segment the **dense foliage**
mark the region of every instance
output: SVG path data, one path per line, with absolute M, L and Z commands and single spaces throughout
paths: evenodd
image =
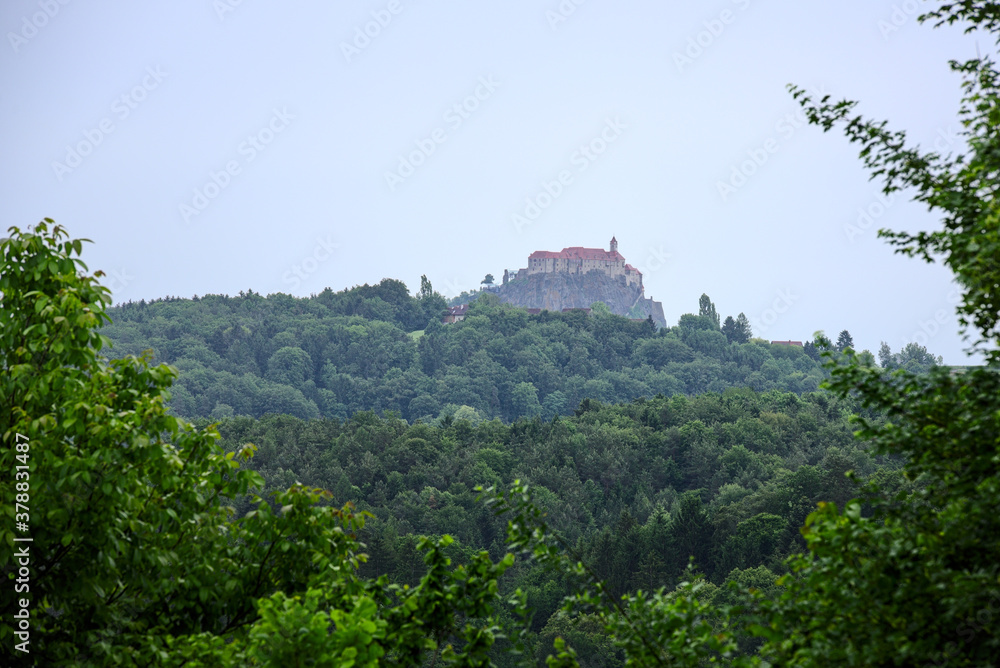
M 820 338 L 828 359 L 833 374 L 827 386 L 842 398 L 855 397 L 868 412 L 858 414 L 859 436 L 872 440 L 874 452 L 905 457 L 905 478 L 913 486 L 888 495 L 887 485 L 871 479 L 862 498 L 874 511 L 869 515 L 861 502 L 821 503 L 802 528 L 809 552 L 787 560 L 792 572 L 778 579 L 779 590 L 768 594 L 749 588 L 736 592 L 737 608 L 706 601 L 694 583 L 651 595 L 635 592 L 619 604 L 583 565 L 571 563 L 551 540 L 550 530 L 525 489 L 516 487 L 494 499 L 500 509 L 511 514 L 509 544 L 577 581 L 564 609 L 589 612 L 630 660 L 647 665 L 700 665 L 723 658 L 737 665 L 822 666 L 916 665 L 995 666 L 1000 650 L 997 616 L 1000 605 L 1000 290 L 1000 221 L 996 200 L 1000 167 L 1000 75 L 989 57 L 951 63 L 952 69 L 963 74 L 965 94 L 960 112 L 969 153 L 944 157 L 907 146 L 905 133 L 888 131 L 885 124 L 850 115 L 855 103 L 814 100 L 793 87 L 811 122 L 828 129 L 841 124 L 850 140 L 862 144 L 861 157 L 874 177 L 883 177 L 885 194 L 907 189 L 944 218 L 941 231 L 915 233 L 880 231 L 902 254 L 941 261 L 953 271 L 962 295 L 957 312 L 972 349 L 984 356 L 987 365 L 956 371 L 935 366 L 923 373 L 912 372 L 927 361 L 905 349 L 897 359 L 886 347 L 880 354 L 889 369 L 878 369 L 854 353 L 844 332 L 835 345 Z M 947 2 L 920 19 L 946 23 L 965 22 L 1000 42 L 1000 2 Z M 764 641 L 755 657 L 739 655 L 741 632 Z M 559 666 L 578 664 L 568 647 L 558 655 Z M 714 637 L 704 621 L 717 618 Z
M 140 357 L 106 362 L 99 357 L 106 291 L 91 277 L 77 275 L 79 241 L 61 241 L 64 231 L 45 222 L 28 234 L 14 228 L 3 246 L 4 329 L 4 465 L 27 462 L 31 504 L 44 520 L 32 521 L 29 658 L 47 664 L 178 664 L 190 660 L 216 665 L 286 665 L 308 656 L 333 663 L 345 656 L 419 663 L 430 652 L 447 661 L 507 661 L 495 650 L 516 645 L 543 658 L 562 635 L 612 662 L 622 658 L 595 624 L 581 626 L 557 612 L 563 597 L 573 592 L 574 580 L 531 560 L 516 565 L 503 543 L 507 528 L 477 498 L 477 485 L 509 486 L 528 479 L 552 523 L 614 594 L 680 583 L 691 556 L 708 579 L 720 584 L 728 576 L 772 590 L 784 558 L 803 546 L 796 529 L 818 499 L 843 501 L 852 495 L 843 471 L 889 476 L 896 463 L 874 460 L 852 440 L 845 418 L 855 404 L 816 394 L 732 390 L 692 398 L 659 396 L 613 407 L 585 399 L 573 416 L 546 423 L 537 417 L 513 423 L 447 418 L 437 427 L 361 411 L 345 422 L 284 417 L 224 419 L 221 445 L 214 427 L 189 425 L 167 414 L 164 400 L 174 372 Z M 8 587 L 0 602 L 7 618 L 21 605 Z M 11 554 L 0 565 L 9 581 L 20 568 Z M 21 638 L 4 626 L 5 653 Z M 685 599 L 693 623 L 702 603 Z M 12 546 L 16 532 L 4 526 L 3 541 Z M 715 628 L 699 621 L 702 636 Z
M 585 397 L 571 417 L 486 420 L 472 404 L 432 425 L 402 421 L 400 413 L 357 411 L 347 420 L 233 417 L 201 428 L 169 415 L 164 404 L 175 371 L 134 356 L 109 362 L 99 356 L 108 294 L 74 257 L 82 246 L 49 221 L 0 241 L 0 439 L 0 465 L 17 475 L 0 480 L 7 517 L 26 516 L 1 526 L 1 552 L 0 645 L 5 661 L 49 665 L 480 665 L 511 660 L 500 648 L 526 649 L 525 659 L 556 665 L 745 666 L 994 665 L 1000 651 L 1000 312 L 1000 222 L 995 199 L 1000 171 L 1000 78 L 989 58 L 951 64 L 967 78 L 962 113 L 970 153 L 952 159 L 907 148 L 904 135 L 850 114 L 852 103 L 811 100 L 795 90 L 813 123 L 844 128 L 888 193 L 907 188 L 944 217 L 944 229 L 929 234 L 881 233 L 907 254 L 944 261 L 960 284 L 962 325 L 987 365 L 958 371 L 938 367 L 917 350 L 879 354 L 900 368 L 877 368 L 871 355 L 855 355 L 847 331 L 834 344 L 820 335 L 805 357 L 824 351 L 831 394 L 727 389 L 694 397 L 661 395 L 612 406 Z M 536 322 L 586 331 L 624 359 L 646 345 L 678 346 L 738 335 L 737 320 L 724 333 L 710 301 L 665 335 L 598 315 L 546 316 Z M 514 339 L 533 325 L 503 329 L 528 317 L 480 298 L 468 325 L 446 330 L 474 349 L 485 322 Z M 1000 34 L 1000 3 L 944 3 L 928 16 Z M 299 379 L 304 359 L 292 350 L 277 359 L 274 382 Z M 492 485 L 476 503 L 474 484 Z M 31 585 L 15 595 L 15 577 Z M 849 440 L 848 417 L 861 429 Z M 8 623 L 26 609 L 28 622 Z M 613 348 L 622 335 L 633 347 Z
M 175 413 L 190 418 L 279 413 L 305 417 L 348 417 L 359 410 L 394 411 L 405 419 L 429 421 L 453 415 L 464 406 L 476 419 L 542 417 L 570 414 L 584 398 L 608 402 L 630 401 L 638 397 L 722 391 L 733 386 L 801 393 L 816 390 L 824 375 L 817 355 L 811 358 L 802 348 L 749 339 L 749 324 L 721 326 L 712 316 L 683 315 L 677 326 L 656 331 L 649 322 L 637 322 L 597 309 L 589 317 L 583 312 L 528 314 L 525 310 L 499 303 L 491 294 L 480 295 L 461 322 L 442 325 L 438 309 L 442 300 L 425 286 L 428 294 L 410 298 L 402 283 L 387 280 L 376 286 L 364 286 L 337 293 L 328 290 L 312 298 L 244 293 L 237 297 L 214 296 L 123 304 L 108 311 L 113 321 L 101 331 L 112 341 L 114 355 L 138 354 L 152 348 L 155 361 L 175 365 L 181 372 L 170 401 Z
M 476 485 L 507 488 L 517 479 L 530 483 L 553 528 L 574 545 L 616 594 L 677 583 L 693 554 L 701 572 L 718 583 L 734 569 L 765 567 L 781 573 L 784 558 L 806 547 L 798 530 L 818 501 L 847 502 L 856 492 L 844 472 L 890 479 L 900 462 L 872 459 L 855 440 L 846 418 L 853 405 L 822 394 L 758 393 L 746 389 L 689 398 L 681 395 L 609 406 L 587 400 L 573 416 L 544 423 L 536 418 L 505 425 L 498 420 L 474 424 L 461 418 L 436 427 L 360 412 L 347 421 L 304 421 L 286 416 L 225 419 L 219 425 L 223 446 L 234 451 L 248 441 L 259 447 L 250 465 L 276 490 L 297 482 L 331 490 L 338 502 L 351 501 L 375 516 L 365 527 L 372 575 L 387 573 L 400 582 L 414 582 L 413 535 L 451 534 L 463 546 L 503 555 L 505 527 L 476 501 Z M 521 586 L 538 607 L 535 630 L 541 629 L 566 592 L 560 581 L 517 570 L 510 586 Z
M 498 635 L 492 617 L 498 578 L 513 561 L 508 555 L 495 563 L 484 553 L 470 556 L 463 567 L 452 569 L 443 553 L 451 539 L 419 541 L 425 564 L 419 586 L 400 590 L 383 579 L 363 579 L 356 571 L 365 558 L 354 533 L 363 525 L 363 516 L 328 504 L 329 492 L 294 484 L 267 501 L 254 497 L 254 511 L 236 517 L 223 501 L 264 485 L 262 479 L 236 462 L 252 453 L 252 446 L 227 455 L 219 447 L 213 429 L 198 429 L 165 413 L 164 395 L 175 374 L 166 366 L 151 367 L 145 358 L 127 358 L 108 363 L 98 356 L 103 342 L 97 331 L 110 295 L 92 276 L 79 275 L 81 240 L 64 240 L 66 233 L 48 220 L 27 233 L 13 227 L 0 243 L 0 288 L 4 317 L 0 322 L 0 439 L 0 463 L 7 472 L 0 483 L 5 520 L 1 528 L 0 650 L 4 665 L 173 665 L 228 666 L 259 665 L 371 665 L 382 659 L 416 666 L 432 654 L 449 663 L 480 663 Z

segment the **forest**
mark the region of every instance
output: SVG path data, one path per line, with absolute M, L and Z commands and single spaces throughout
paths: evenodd
M 844 475 L 852 470 L 860 481 L 876 478 L 888 493 L 908 489 L 898 457 L 873 456 L 865 445 L 856 441 L 845 415 L 862 409 L 824 393 L 756 392 L 746 388 L 689 397 L 681 395 L 610 405 L 586 399 L 571 416 L 545 422 L 536 417 L 506 425 L 498 419 L 473 423 L 465 419 L 446 419 L 441 426 L 410 425 L 397 417 L 380 418 L 371 412 L 359 412 L 349 420 L 302 420 L 288 416 L 223 419 L 218 425 L 223 448 L 233 453 L 249 441 L 258 449 L 246 465 L 263 476 L 269 493 L 298 483 L 330 490 L 335 498 L 372 513 L 360 535 L 371 559 L 360 572 L 416 586 L 424 571 L 415 547 L 418 535 L 454 537 L 449 554 L 459 564 L 483 548 L 498 560 L 505 551 L 505 524 L 477 501 L 477 486 L 507 488 L 517 480 L 529 484 L 551 527 L 604 582 L 613 596 L 681 583 L 691 558 L 718 598 L 726 596 L 726 581 L 745 581 L 772 591 L 788 557 L 806 548 L 799 529 L 820 500 L 842 505 L 857 494 L 857 485 Z M 534 611 L 530 640 L 539 657 L 550 651 L 557 630 L 592 657 L 590 665 L 622 665 L 622 654 L 601 643 L 599 629 L 567 633 L 558 608 L 569 591 L 562 578 L 537 566 L 511 568 L 501 583 L 503 592 L 524 591 Z M 237 516 L 252 509 L 246 498 L 236 504 Z
M 708 295 L 669 329 L 602 311 L 532 315 L 479 295 L 460 324 L 439 322 L 445 300 L 425 281 L 415 297 L 397 280 L 304 298 L 251 293 L 111 305 L 111 292 L 80 259 L 84 242 L 50 219 L 0 238 L 0 424 L 3 508 L 0 649 L 6 665 L 181 666 L 741 666 L 995 666 L 1000 649 L 1000 264 L 1000 219 L 995 198 L 1000 166 L 1000 74 L 988 57 L 949 65 L 964 77 L 962 116 L 969 153 L 956 159 L 919 151 L 881 122 L 854 115 L 855 103 L 789 90 L 814 126 L 842 129 L 886 194 L 906 190 L 942 217 L 934 232 L 879 232 L 899 253 L 947 266 L 959 287 L 961 333 L 983 364 L 951 369 L 921 347 L 857 353 L 846 330 L 833 341 L 820 332 L 802 348 L 757 341 L 738 318 L 720 319 Z M 997 40 L 1000 4 L 943 4 L 920 21 L 963 22 Z
M 150 348 L 155 362 L 171 364 L 181 371 L 170 402 L 175 413 L 186 418 L 260 417 L 268 413 L 345 419 L 359 411 L 394 412 L 409 421 L 431 422 L 460 413 L 476 420 L 499 418 L 508 423 L 521 417 L 569 415 L 585 398 L 614 403 L 646 397 L 717 392 L 739 387 L 800 393 L 815 391 L 825 376 L 816 345 L 784 346 L 754 338 L 745 317 L 721 321 L 709 297 L 703 294 L 696 313 L 684 314 L 675 327 L 657 329 L 649 322 L 612 315 L 601 303 L 589 317 L 582 311 L 529 315 L 526 310 L 498 302 L 492 294 L 477 294 L 464 321 L 443 325 L 444 300 L 425 279 L 419 293 L 411 297 L 402 281 L 387 279 L 374 286 L 365 285 L 337 292 L 328 289 L 311 298 L 243 293 L 235 297 L 212 295 L 189 299 L 174 298 L 118 305 L 108 311 L 111 320 L 101 331 L 111 340 L 111 356 L 139 355 Z M 939 363 L 923 346 L 911 344 L 881 362 L 920 371 Z M 840 351 L 852 345 L 850 333 L 843 331 L 835 346 Z

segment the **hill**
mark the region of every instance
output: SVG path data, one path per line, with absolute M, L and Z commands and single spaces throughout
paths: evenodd
M 117 357 L 152 349 L 155 361 L 176 365 L 182 373 L 172 392 L 171 409 L 185 417 L 261 416 L 268 413 L 284 413 L 307 419 L 321 416 L 346 418 L 358 411 L 393 411 L 407 420 L 436 421 L 460 411 L 476 420 L 567 415 L 586 398 L 609 402 L 746 387 L 802 393 L 815 390 L 825 375 L 819 363 L 802 348 L 774 345 L 763 341 L 731 342 L 710 317 L 685 314 L 675 327 L 655 329 L 646 321 L 633 321 L 605 310 L 529 314 L 486 293 L 474 302 L 462 322 L 446 325 L 439 322 L 445 301 L 426 284 L 418 297 L 410 296 L 402 282 L 387 280 L 375 286 L 360 286 L 336 293 L 329 290 L 310 298 L 244 293 L 234 297 L 211 295 L 193 299 L 174 298 L 121 305 L 108 310 L 112 321 L 102 331 L 113 343 L 110 355 Z

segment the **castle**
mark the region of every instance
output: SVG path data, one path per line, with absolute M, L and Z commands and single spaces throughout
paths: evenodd
M 666 327 L 666 322 L 662 304 L 644 295 L 643 274 L 627 262 L 619 252 L 617 239 L 612 237 L 609 250 L 596 248 L 568 247 L 559 252 L 535 251 L 528 257 L 528 266 L 517 270 L 505 270 L 501 287 L 495 291 L 501 302 L 521 307 L 534 314 L 546 310 L 554 312 L 577 310 L 588 312 L 593 303 L 602 302 L 615 314 L 638 320 L 651 319 L 657 327 Z M 456 322 L 460 314 L 450 314 Z
M 568 247 L 559 252 L 547 251 L 535 251 L 528 257 L 528 267 L 520 269 L 513 273 L 505 270 L 503 280 L 504 286 L 510 280 L 522 279 L 535 274 L 563 273 L 568 274 L 585 274 L 591 271 L 599 271 L 610 277 L 623 277 L 626 286 L 637 286 L 643 292 L 642 272 L 626 262 L 624 257 L 618 252 L 618 243 L 615 237 L 611 238 L 609 251 L 597 248 Z

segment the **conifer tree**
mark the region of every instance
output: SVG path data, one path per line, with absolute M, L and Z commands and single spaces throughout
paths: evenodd
M 843 352 L 848 348 L 853 348 L 854 346 L 853 339 L 847 329 L 841 331 L 836 342 L 836 348 L 839 352 Z

